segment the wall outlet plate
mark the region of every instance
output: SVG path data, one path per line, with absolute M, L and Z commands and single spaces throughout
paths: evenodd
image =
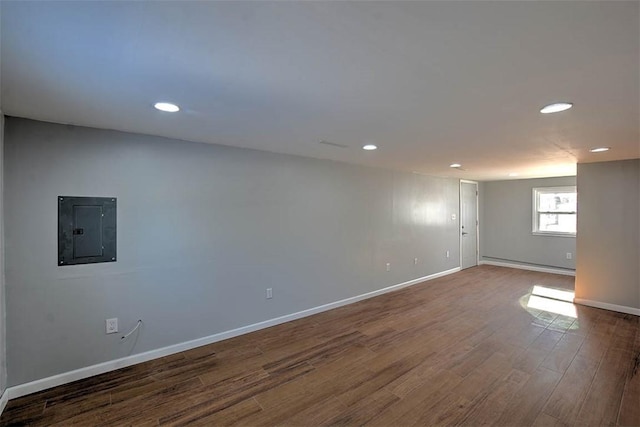
M 110 334 L 117 333 L 118 331 L 118 319 L 116 318 L 112 318 L 110 319 L 106 319 L 106 334 Z

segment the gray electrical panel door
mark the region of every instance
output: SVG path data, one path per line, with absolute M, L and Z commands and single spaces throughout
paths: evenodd
M 93 206 L 73 205 L 74 225 L 73 233 L 74 245 L 74 258 L 99 257 L 103 256 L 102 235 L 102 222 L 103 210 L 102 206 Z
M 71 197 L 59 196 L 58 201 L 58 216 L 59 220 L 58 241 L 58 265 L 68 265 L 116 261 L 116 198 L 84 197 Z

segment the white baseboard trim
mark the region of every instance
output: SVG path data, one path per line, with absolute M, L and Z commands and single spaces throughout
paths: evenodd
M 9 394 L 8 390 L 5 390 L 0 397 L 0 415 L 2 414 L 8 402 L 9 398 Z
M 415 279 L 363 294 L 272 319 L 197 339 L 106 362 L 67 372 L 11 387 L 6 390 L 3 396 L 8 395 L 8 399 L 13 399 L 75 381 L 166 356 L 213 343 L 309 316 L 387 293 L 430 280 L 458 272 L 460 267 L 451 269 Z
M 574 298 L 574 303 L 587 306 L 618 312 L 633 315 L 640 316 L 640 308 L 637 308 L 619 305 L 613 304 L 597 301 L 578 298 Z
M 541 272 L 557 274 L 572 276 L 575 276 L 575 270 L 570 270 L 558 268 L 537 266 L 535 265 L 521 264 L 506 262 L 501 262 L 485 260 L 482 260 L 478 263 L 481 265 L 488 265 L 504 267 L 520 269 Z

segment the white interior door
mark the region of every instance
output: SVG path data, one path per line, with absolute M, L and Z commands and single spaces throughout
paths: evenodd
M 478 262 L 478 224 L 477 220 L 478 204 L 478 194 L 477 192 L 478 186 L 477 182 L 461 181 L 460 186 L 460 202 L 461 252 L 461 268 L 463 269 L 476 266 Z

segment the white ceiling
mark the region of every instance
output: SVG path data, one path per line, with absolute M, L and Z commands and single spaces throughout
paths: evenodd
M 519 173 L 519 178 L 575 174 L 575 163 L 640 157 L 640 2 L 131 2 L 2 2 L 1 107 L 6 115 L 135 132 L 447 176 L 480 180 L 507 179 L 510 172 Z M 538 113 L 543 104 L 565 99 L 576 104 L 572 110 L 550 116 Z M 160 100 L 174 101 L 183 108 L 178 114 L 160 113 L 150 106 Z M 609 153 L 591 154 L 589 147 L 611 146 Z M 367 153 L 359 147 L 374 142 L 381 149 Z M 463 163 L 463 172 L 448 168 L 452 162 Z M 347 146 L 343 148 L 317 143 L 322 140 Z

